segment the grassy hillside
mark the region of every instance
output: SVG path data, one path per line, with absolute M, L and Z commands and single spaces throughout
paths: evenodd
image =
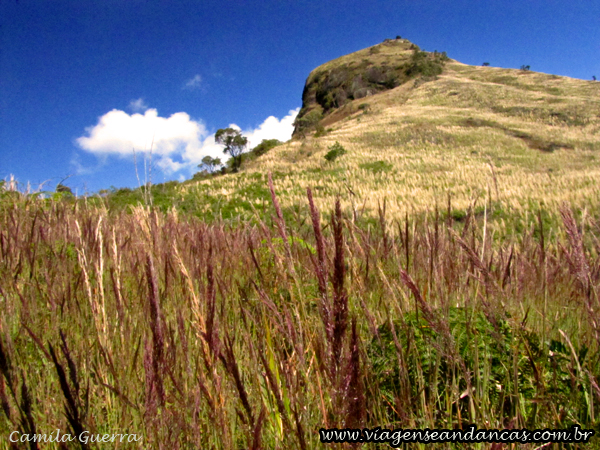
M 452 60 L 445 63 L 443 73 L 430 81 L 419 77 L 390 90 L 357 100 L 353 100 L 325 115 L 321 122 L 328 131 L 321 137 L 308 136 L 275 148 L 246 166 L 242 173 L 185 185 L 181 189 L 182 194 L 205 206 L 206 213 L 221 209 L 226 217 L 252 215 L 250 204 L 260 205 L 269 198 L 265 186 L 267 173 L 272 170 L 284 209 L 293 209 L 302 202 L 307 187 L 313 187 L 316 205 L 329 208 L 336 196 L 341 196 L 343 209 L 368 217 L 376 217 L 378 204 L 386 199 L 388 216 L 394 218 L 433 209 L 436 204 L 446 206 L 450 195 L 452 209 L 459 216 L 478 198 L 477 205 L 482 206 L 486 199 L 493 200 L 501 216 L 537 209 L 542 204 L 552 208 L 565 200 L 578 207 L 597 208 L 600 167 L 600 83 L 591 82 L 520 70 L 468 66 Z M 331 62 L 316 70 L 334 70 L 337 65 L 359 61 L 372 50 L 367 49 Z M 400 46 L 380 44 L 376 56 L 390 58 L 389 53 L 397 50 L 402 61 L 409 57 L 411 50 Z M 326 161 L 323 156 L 338 141 L 348 152 L 333 162 Z
M 398 53 L 396 85 L 358 99 L 343 81 L 338 87 L 350 95 L 334 107 L 323 110 L 313 133 L 246 159 L 240 173 L 153 186 L 147 191 L 120 189 L 101 198 L 76 200 L 66 191 L 47 199 L 0 188 L 0 449 L 25 448 L 26 443 L 12 445 L 6 438 L 42 433 L 136 434 L 137 443 L 109 444 L 110 448 L 323 449 L 319 428 L 463 429 L 473 424 L 481 429 L 568 429 L 574 425 L 600 433 L 600 337 L 599 84 L 525 71 L 467 66 L 448 59 L 437 76 L 409 70 L 415 50 L 406 41 L 392 41 L 331 62 L 312 73 L 325 75 L 369 55 L 389 67 Z M 482 442 L 462 444 L 402 444 L 400 448 L 498 450 L 503 445 Z M 550 444 L 557 449 L 598 448 L 596 435 L 589 444 Z M 105 448 L 76 442 L 27 448 Z M 526 450 L 549 448 L 546 441 L 519 445 Z M 418 56 L 419 64 L 436 63 L 437 56 Z M 384 441 L 364 448 L 385 448 Z M 309 95 L 304 106 L 314 108 Z M 337 159 L 324 157 L 337 150 Z

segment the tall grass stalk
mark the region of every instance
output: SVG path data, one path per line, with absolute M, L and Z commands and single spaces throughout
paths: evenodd
M 598 289 L 600 281 L 599 217 L 583 216 L 570 205 L 515 218 L 521 225 L 520 234 L 495 234 L 474 207 L 465 218 L 453 218 L 438 211 L 388 222 L 386 203 L 377 221 L 370 224 L 345 216 L 340 200 L 322 216 L 310 189 L 306 190 L 306 216 L 284 220 L 271 182 L 274 217 L 272 226 L 263 221 L 235 226 L 218 221 L 211 224 L 143 207 L 120 213 L 95 206 L 12 196 L 0 200 L 0 434 L 86 429 L 98 433 L 137 433 L 143 437 L 141 448 L 318 448 L 320 427 L 464 427 L 473 422 L 480 427 L 568 428 L 571 424 L 597 429 L 600 392 Z

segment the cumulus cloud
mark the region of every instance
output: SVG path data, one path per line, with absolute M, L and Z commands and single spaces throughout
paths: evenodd
M 131 100 L 129 104 L 129 109 L 133 111 L 134 112 L 143 112 L 150 108 L 144 102 L 143 98 L 140 98 L 135 100 Z
M 184 86 L 184 89 L 195 89 L 200 87 L 202 83 L 202 79 L 201 75 L 197 74 L 195 76 L 187 81 L 186 82 Z
M 223 154 L 223 147 L 215 143 L 214 134 L 210 134 L 202 122 L 191 119 L 187 113 L 181 112 L 176 113 L 167 118 L 159 116 L 157 110 L 150 108 L 142 114 L 138 113 L 131 114 L 115 109 L 100 117 L 96 125 L 86 128 L 86 134 L 75 140 L 76 144 L 85 151 L 102 158 L 113 155 L 122 158 L 133 158 L 133 152 L 147 154 L 152 153 L 153 162 L 167 175 L 182 171 L 193 172 L 204 156 L 220 157 L 223 161 L 228 157 Z M 284 141 L 290 140 L 293 130 L 293 123 L 300 108 L 291 111 L 281 119 L 271 116 L 256 128 L 241 132 L 249 141 L 249 150 L 265 139 L 277 139 Z M 240 129 L 236 124 L 229 124 L 232 128 Z
M 299 107 L 297 109 L 289 111 L 287 115 L 280 120 L 273 116 L 268 117 L 259 127 L 253 130 L 244 131 L 242 134 L 248 138 L 248 146 L 250 149 L 261 143 L 263 139 L 277 139 L 284 142 L 290 139 L 294 128 L 293 123 L 300 109 Z
M 86 129 L 86 135 L 76 139 L 76 143 L 84 150 L 97 155 L 113 154 L 122 157 L 133 156 L 133 151 L 151 153 L 158 158 L 157 163 L 166 173 L 178 171 L 186 165 L 193 164 L 197 159 L 198 151 L 207 132 L 203 123 L 192 120 L 188 114 L 182 112 L 176 113 L 167 118 L 159 117 L 156 109 L 147 109 L 143 115 L 138 113 L 130 115 L 123 111 L 114 109 L 100 118 L 97 125 Z M 174 155 L 179 157 L 179 163 L 173 160 Z

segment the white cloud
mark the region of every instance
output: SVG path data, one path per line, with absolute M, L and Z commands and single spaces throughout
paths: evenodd
M 92 153 L 110 153 L 125 156 L 132 154 L 132 148 L 137 152 L 151 152 L 161 155 L 168 155 L 174 152 L 180 147 L 198 146 L 199 139 L 206 131 L 203 124 L 190 119 L 189 115 L 181 112 L 174 114 L 168 118 L 159 117 L 156 109 L 149 109 L 143 114 L 134 114 L 130 115 L 123 111 L 114 109 L 100 118 L 97 125 L 86 128 L 87 136 L 79 137 L 76 141 L 81 148 Z
M 131 100 L 128 107 L 134 112 L 143 112 L 150 108 L 144 102 L 143 98 L 140 98 L 135 100 Z
M 184 86 L 184 89 L 192 89 L 192 90 L 200 87 L 202 83 L 202 79 L 201 75 L 197 74 L 195 76 L 187 81 L 186 82 Z
M 277 139 L 284 142 L 290 139 L 294 128 L 293 123 L 300 109 L 299 107 L 297 109 L 289 111 L 287 115 L 280 120 L 273 116 L 268 117 L 259 127 L 253 130 L 245 131 L 242 134 L 247 137 L 249 141 L 248 146 L 251 149 L 261 143 L 263 139 Z
M 156 109 L 147 109 L 144 114 L 135 113 L 131 115 L 123 111 L 115 109 L 100 117 L 96 125 L 86 128 L 86 134 L 75 141 L 80 148 L 101 158 L 112 155 L 133 160 L 133 151 L 148 155 L 151 151 L 153 160 L 166 175 L 186 170 L 191 175 L 204 156 L 220 157 L 223 161 L 228 158 L 223 153 L 223 147 L 215 143 L 214 134 L 209 135 L 204 124 L 200 121 L 192 120 L 188 114 L 183 112 L 176 113 L 167 118 L 159 116 Z M 280 120 L 273 116 L 269 117 L 255 129 L 246 130 L 241 133 L 249 139 L 248 149 L 255 147 L 264 139 L 277 139 L 284 141 L 290 140 L 293 130 L 293 123 L 300 108 L 291 111 Z M 240 129 L 236 124 L 229 124 L 232 128 Z

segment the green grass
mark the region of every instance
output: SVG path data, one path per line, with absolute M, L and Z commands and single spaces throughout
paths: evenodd
M 263 217 L 255 215 L 254 223 L 216 221 L 211 225 L 173 211 L 166 213 L 139 207 L 120 212 L 67 199 L 51 201 L 4 193 L 0 202 L 0 368 L 3 386 L 0 433 L 6 437 L 11 430 L 72 430 L 77 426 L 95 433 L 120 431 L 141 434 L 145 447 L 222 448 L 257 446 L 261 448 L 312 448 L 318 445 L 319 427 L 455 428 L 473 423 L 488 428 L 567 428 L 573 424 L 598 431 L 599 331 L 597 305 L 600 214 L 563 207 L 520 217 L 500 204 L 480 205 L 464 213 L 450 206 L 399 221 L 386 218 L 386 204 L 380 204 L 378 220 L 365 216 L 310 212 L 310 201 L 281 215 L 268 200 Z M 254 175 L 255 195 L 270 196 L 269 188 Z M 275 186 L 288 175 L 278 174 Z M 71 424 L 64 414 L 76 414 Z
M 392 169 L 392 165 L 383 161 L 380 160 L 361 164 L 359 166 L 361 169 L 368 170 L 374 173 L 388 172 Z
M 421 216 L 451 195 L 454 209 L 465 212 L 476 199 L 486 197 L 490 191 L 510 214 L 520 216 L 544 207 L 556 210 L 565 201 L 580 209 L 597 210 L 600 201 L 596 182 L 600 174 L 599 83 L 512 69 L 468 66 L 449 60 L 438 78 L 425 83 L 407 82 L 394 89 L 351 101 L 327 114 L 327 132 L 319 137 L 309 136 L 279 145 L 257 158 L 247 157 L 240 174 L 228 174 L 152 189 L 163 212 L 173 207 L 209 222 L 219 218 L 235 221 L 253 220 L 253 206 L 263 214 L 267 193 L 258 184 L 265 182 L 267 173 L 272 172 L 279 187 L 282 209 L 289 218 L 303 201 L 306 189 L 313 186 L 316 205 L 326 208 L 340 195 L 343 211 L 352 216 L 358 211 L 376 221 L 379 203 L 387 199 L 389 218 L 401 220 L 407 214 Z M 340 66 L 358 68 L 370 61 L 375 65 L 394 67 L 404 64 L 414 52 L 406 40 L 382 43 L 373 54 L 368 48 L 323 65 L 316 72 L 328 73 Z M 148 203 L 149 199 L 137 191 L 116 191 L 106 197 L 109 208 Z M 348 153 L 331 163 L 323 159 L 337 141 Z
M 489 428 L 567 428 L 575 423 L 599 432 L 600 318 L 598 311 L 600 232 L 598 84 L 531 72 L 464 65 L 449 60 L 438 78 L 424 82 L 412 80 L 391 90 L 349 102 L 327 115 L 326 134 L 288 142 L 247 157 L 240 172 L 132 189 L 115 189 L 95 197 L 76 199 L 66 194 L 24 195 L 0 186 L 0 433 L 85 429 L 95 432 L 140 433 L 146 448 L 318 448 L 320 427 L 456 428 L 470 423 Z M 318 70 L 367 65 L 398 68 L 415 53 L 406 40 L 389 42 L 328 63 Z M 348 152 L 333 162 L 323 159 L 336 143 Z M 270 172 L 278 198 L 276 206 L 267 180 Z M 439 447 L 489 449 L 487 444 Z

